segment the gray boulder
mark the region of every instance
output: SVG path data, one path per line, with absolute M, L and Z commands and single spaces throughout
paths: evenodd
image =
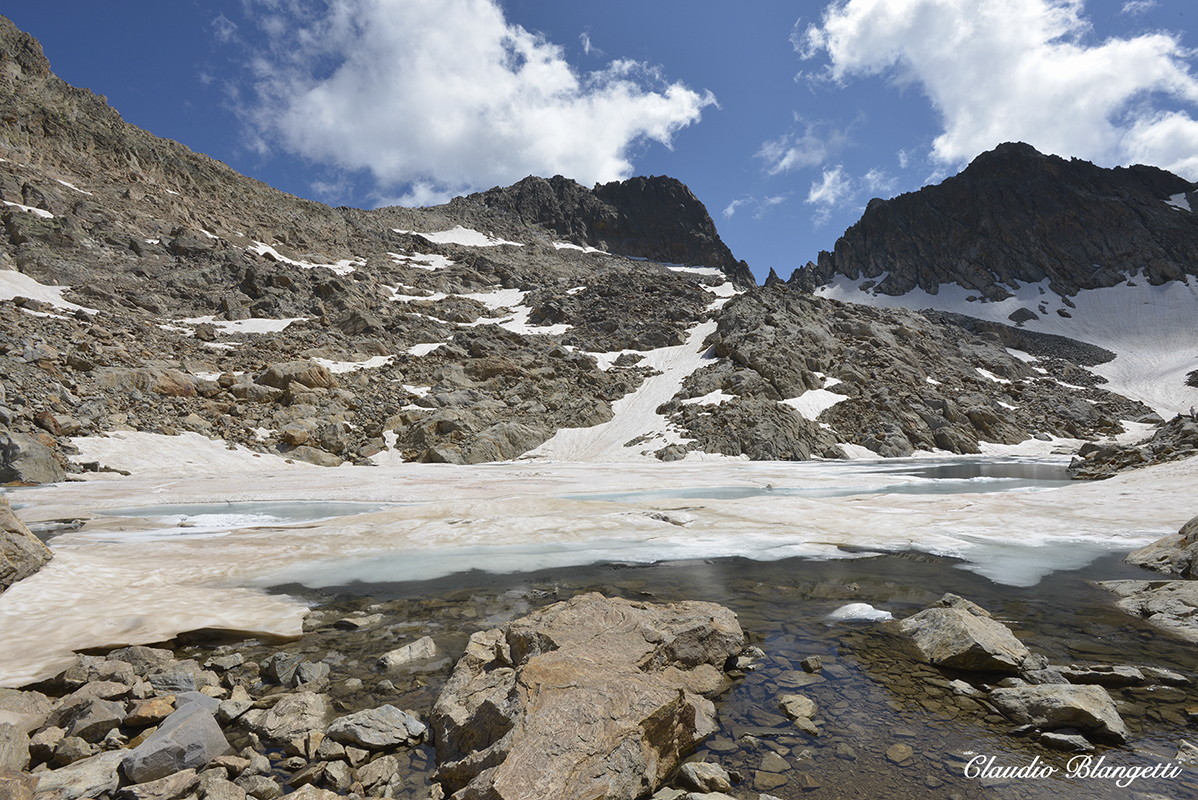
M 62 481 L 65 477 L 65 472 L 52 450 L 32 436 L 0 429 L 0 483 L 20 482 L 27 483 L 52 483 Z
M 431 659 L 436 657 L 437 649 L 433 639 L 427 636 L 391 651 L 380 657 L 379 664 L 386 669 L 394 669 L 415 661 Z
M 257 383 L 286 391 L 294 383 L 304 387 L 329 389 L 336 388 L 337 382 L 332 373 L 325 367 L 313 361 L 293 361 L 273 364 L 256 379 Z
M 1107 690 L 1098 685 L 1058 685 L 1057 684 L 994 689 L 990 695 L 990 700 L 1007 717 L 1020 724 L 1030 724 L 1049 731 L 1065 728 L 1074 728 L 1088 733 L 1098 739 L 1122 744 L 1128 740 L 1128 729 L 1119 715 Z
M 432 711 L 439 766 L 437 778 L 457 800 L 514 800 L 518 798 L 633 798 L 654 792 L 690 749 L 716 730 L 712 701 L 691 689 L 699 684 L 713 685 L 706 677 L 743 649 L 745 639 L 733 612 L 720 606 L 701 602 L 654 605 L 588 594 L 551 606 L 501 628 L 474 634 Z
M 26 733 L 31 733 L 44 725 L 52 709 L 52 704 L 49 698 L 39 692 L 0 688 L 0 724 L 11 724 Z
M 132 751 L 124 755 L 121 766 L 126 776 L 135 783 L 153 781 L 186 769 L 202 769 L 214 758 L 229 753 L 231 749 L 214 717 L 198 703 L 190 703 L 171 714 L 154 733 Z
M 691 762 L 683 765 L 679 771 L 678 782 L 686 788 L 698 792 L 727 792 L 732 790 L 731 778 L 725 769 L 718 764 L 710 762 Z
M 12 510 L 7 498 L 0 496 L 0 593 L 14 583 L 36 572 L 53 557 L 49 548 L 33 535 Z M 0 447 L 3 447 L 1 434 Z
M 975 614 L 964 608 L 950 607 L 928 609 L 892 625 L 913 644 L 920 658 L 930 664 L 964 670 L 1001 672 L 1015 675 L 1030 651 L 1001 623 Z
M 240 725 L 269 741 L 282 744 L 311 730 L 324 730 L 333 708 L 327 696 L 307 691 L 286 695 L 270 709 L 254 709 L 246 712 L 238 720 Z
M 1143 618 L 1155 626 L 1191 642 L 1198 642 L 1198 581 L 1190 580 L 1156 581 L 1119 580 L 1099 582 L 1098 585 L 1120 596 L 1117 607 L 1131 615 Z
M 1198 558 L 1198 516 L 1195 516 L 1182 527 L 1177 534 L 1172 534 L 1134 551 L 1124 558 L 1127 563 L 1184 578 L 1196 578 L 1195 563 Z
M 19 771 L 27 769 L 30 761 L 29 738 L 26 732 L 9 723 L 0 723 L 0 771 L 7 770 Z
M 425 736 L 426 726 L 412 714 L 390 705 L 385 705 L 378 708 L 366 710 L 336 719 L 328 726 L 327 735 L 335 741 L 345 745 L 350 745 L 373 750 L 386 749 L 402 745 L 415 745 Z
M 72 800 L 83 797 L 93 798 L 110 793 L 116 789 L 120 781 L 118 770 L 126 753 L 122 751 L 111 751 L 102 753 L 76 762 L 60 769 L 39 773 L 38 778 L 37 792 L 61 800 Z
M 118 796 L 122 800 L 177 800 L 185 797 L 199 786 L 200 779 L 195 769 L 187 769 L 156 780 L 129 786 L 122 789 Z

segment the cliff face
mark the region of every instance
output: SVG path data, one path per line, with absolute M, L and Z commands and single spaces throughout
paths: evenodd
M 1193 184 L 1164 170 L 1146 166 L 1106 169 L 1081 160 L 1041 154 L 1029 145 L 1009 142 L 977 157 L 962 173 L 939 184 L 887 200 L 872 200 L 861 219 L 838 240 L 832 253 L 820 252 L 817 262 L 795 271 L 789 282 L 807 290 L 830 283 L 837 277 L 879 279 L 874 291 L 897 296 L 917 287 L 935 295 L 940 284 L 956 283 L 991 300 L 1004 300 L 1017 285 L 1048 280 L 1051 289 L 1066 297 L 1080 290 L 1114 286 L 1138 274 L 1154 285 L 1198 273 L 1198 216 L 1187 212 Z
M 477 204 L 513 215 L 523 222 L 548 230 L 571 243 L 658 262 L 719 268 L 738 287 L 747 288 L 756 284 L 747 264 L 737 260 L 722 241 L 708 212 L 686 185 L 667 176 L 638 177 L 595 186 L 591 191 L 562 175 L 548 179 L 531 176 L 509 187 L 493 189 L 452 202 L 462 206 Z

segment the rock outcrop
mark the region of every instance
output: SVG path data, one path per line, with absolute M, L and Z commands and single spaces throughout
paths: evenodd
M 1172 534 L 1132 552 L 1124 559 L 1127 563 L 1188 579 L 1198 578 L 1195 572 L 1195 563 L 1198 558 L 1198 515 L 1184 524 L 1177 534 Z
M 12 510 L 7 498 L 0 496 L 0 593 L 14 583 L 36 572 L 52 558 L 52 552 L 43 542 L 33 535 Z
M 1095 480 L 1110 477 L 1121 472 L 1193 457 L 1198 451 L 1198 421 L 1183 415 L 1178 415 L 1157 429 L 1150 437 L 1134 444 L 1120 444 L 1113 442 L 1089 442 L 1081 446 L 1069 469 L 1070 474 L 1077 479 Z
M 744 647 L 745 639 L 733 613 L 715 604 L 695 602 L 656 606 L 590 594 L 552 606 L 503 627 L 475 634 L 432 710 L 439 765 L 438 778 L 456 800 L 559 798 L 566 800 L 601 798 L 632 800 L 654 791 L 689 750 L 715 730 L 714 707 L 708 698 L 723 686 L 722 667 Z
M 820 252 L 817 262 L 795 271 L 789 282 L 809 290 L 840 277 L 877 279 L 872 290 L 889 295 L 901 295 L 917 287 L 936 295 L 941 284 L 956 283 L 992 301 L 1010 297 L 1010 287 L 1047 280 L 1054 291 L 1067 298 L 1082 289 L 1116 286 L 1137 275 L 1154 285 L 1198 273 L 1198 216 L 1167 204 L 1171 198 L 1186 198 L 1195 185 L 1164 170 L 1144 165 L 1105 170 L 1085 161 L 1041 154 L 1026 143 L 1006 143 L 976 157 L 963 172 L 936 185 L 887 200 L 872 199 L 863 215 L 836 243 L 833 252 Z

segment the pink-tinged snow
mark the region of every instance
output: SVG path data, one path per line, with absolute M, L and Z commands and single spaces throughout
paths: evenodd
M 11 270 L 0 270 L 0 299 L 7 300 L 20 296 L 40 301 L 62 311 L 83 311 L 90 314 L 99 313 L 95 310 L 63 300 L 62 294 L 71 288 L 67 286 L 44 285 L 23 273 Z
M 874 306 L 948 311 L 1011 325 L 1008 315 L 1022 307 L 1040 316 L 1021 325 L 1026 330 L 1059 335 L 1100 346 L 1117 354 L 1114 360 L 1088 369 L 1109 381 L 1104 388 L 1145 403 L 1167 419 L 1198 404 L 1198 388 L 1186 386 L 1186 374 L 1198 367 L 1198 288 L 1180 280 L 1153 287 L 1140 277 L 1132 278 L 1133 285 L 1081 291 L 1070 299 L 1074 307 L 1069 307 L 1044 283 L 1020 286 L 1007 300 L 996 302 L 965 299 L 978 293 L 955 284 L 942 284 L 935 296 L 918 288 L 898 297 L 859 291 L 863 280 L 840 278 L 816 292 L 819 296 Z M 1067 318 L 1056 313 L 1058 309 L 1070 314 Z
M 0 595 L 0 685 L 17 686 L 55 674 L 72 661 L 75 650 L 160 641 L 186 630 L 216 628 L 298 636 L 304 607 L 293 599 L 251 591 L 296 580 L 315 587 L 358 581 L 416 580 L 469 570 L 522 571 L 612 560 L 627 562 L 743 556 L 756 559 L 852 557 L 841 548 L 866 546 L 884 552 L 913 550 L 962 558 L 968 567 L 1001 583 L 1030 586 L 1056 569 L 1077 568 L 1104 551 L 1130 549 L 1177 530 L 1191 515 L 1198 459 L 1130 472 L 1100 483 L 1084 483 L 1046 490 L 955 495 L 891 493 L 886 488 L 925 481 L 896 462 L 751 462 L 523 463 L 465 466 L 414 464 L 326 469 L 225 447 L 196 435 L 129 434 L 75 439 L 82 458 L 132 471 L 132 475 L 10 491 L 10 498 L 28 523 L 77 517 L 87 524 L 52 540 L 56 556 L 46 568 Z M 99 517 L 98 510 L 177 504 L 315 500 L 395 504 L 376 511 L 324 521 L 244 527 L 196 535 L 185 528 L 165 528 L 158 519 Z M 730 499 L 719 494 L 686 503 L 685 518 L 675 516 L 679 500 L 637 496 L 647 488 L 665 491 L 702 488 L 859 489 L 853 497 L 786 494 Z M 657 365 L 669 369 L 700 355 L 687 348 L 672 355 L 658 352 Z M 583 502 L 582 494 L 629 495 Z
M 459 225 L 447 231 L 433 232 L 424 232 L 396 229 L 392 229 L 397 233 L 404 235 L 417 235 L 431 242 L 442 244 L 455 244 L 463 246 L 480 247 L 489 247 L 503 245 L 523 247 L 522 243 L 510 241 L 495 237 Z

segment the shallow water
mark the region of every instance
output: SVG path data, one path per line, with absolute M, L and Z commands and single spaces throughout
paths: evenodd
M 840 561 L 783 560 L 765 563 L 736 558 L 635 565 L 601 564 L 510 575 L 469 572 L 427 582 L 362 583 L 316 591 L 295 585 L 277 588 L 324 603 L 317 614 L 326 624 L 307 634 L 296 649 L 333 662 L 333 683 L 357 676 L 364 688 L 339 699 L 348 711 L 388 702 L 426 714 L 471 632 L 497 626 L 538 607 L 588 591 L 657 602 L 693 599 L 716 601 L 735 610 L 750 640 L 766 652 L 765 660 L 717 699 L 721 729 L 693 757 L 717 761 L 741 777 L 736 796 L 900 798 L 1127 798 L 1140 791 L 1170 798 L 1198 798 L 1198 781 L 1190 770 L 1173 779 L 1138 778 L 1129 789 L 1117 786 L 1114 779 L 1068 774 L 1069 755 L 1051 752 L 1013 733 L 1016 727 L 980 704 L 954 697 L 947 681 L 967 676 L 914 663 L 874 622 L 827 623 L 827 614 L 848 603 L 863 602 L 905 618 L 951 591 L 987 607 L 1033 650 L 1058 665 L 1105 663 L 1166 667 L 1193 678 L 1198 671 L 1195 649 L 1115 610 L 1112 597 L 1089 581 L 1144 576 L 1112 556 L 1101 557 L 1086 569 L 1060 572 L 1034 588 L 1004 586 L 958 568 L 952 559 L 909 553 Z M 1194 734 L 1188 708 L 1198 706 L 1198 690 L 1158 688 L 1110 690 L 1133 735 L 1128 747 L 1099 747 L 1105 765 L 1129 768 L 1173 763 L 1179 741 Z M 426 672 L 384 675 L 374 665 L 380 653 L 425 634 L 434 636 L 444 660 Z M 966 775 L 966 765 L 976 756 L 995 757 L 995 765 L 1018 767 L 1036 759 L 1059 770 L 1051 778 L 1002 780 Z M 818 703 L 820 736 L 811 738 L 794 727 L 778 709 L 779 696 L 803 693 Z M 330 623 L 352 611 L 384 614 L 385 620 L 376 631 L 352 634 L 334 629 Z M 413 753 L 409 787 L 426 786 L 432 769 L 431 748 Z M 824 660 L 823 680 L 812 683 L 798 662 L 814 654 Z M 782 756 L 789 768 L 779 773 L 759 769 L 771 753 Z M 913 755 L 898 764 L 886 755 L 896 745 L 910 746 Z M 384 677 L 396 685 L 378 687 Z

